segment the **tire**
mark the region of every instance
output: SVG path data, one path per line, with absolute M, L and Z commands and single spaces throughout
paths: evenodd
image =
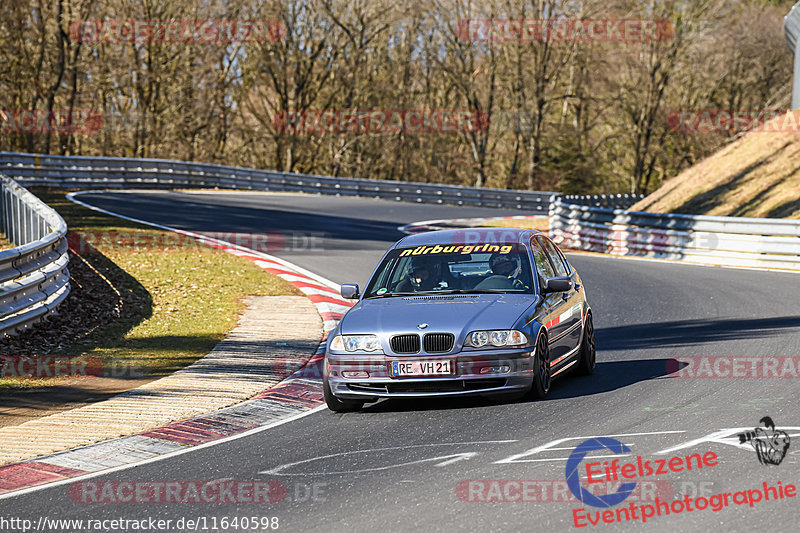
M 532 396 L 537 399 L 544 399 L 549 392 L 551 383 L 550 366 L 550 352 L 546 334 L 540 333 L 538 337 L 535 352 L 533 384 L 530 392 Z
M 358 400 L 353 400 L 341 399 L 334 396 L 330 388 L 327 378 L 323 378 L 323 388 L 324 398 L 328 408 L 334 412 L 352 412 L 360 410 L 366 402 Z
M 594 372 L 596 361 L 596 345 L 592 317 L 591 313 L 588 312 L 581 341 L 579 361 L 576 367 L 576 373 L 580 375 L 590 375 Z

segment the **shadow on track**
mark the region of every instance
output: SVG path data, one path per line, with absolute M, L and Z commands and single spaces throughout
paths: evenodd
M 731 318 L 709 319 L 698 319 L 664 322 L 636 324 L 596 329 L 598 346 L 605 350 L 638 350 L 652 348 L 664 348 L 717 343 L 723 341 L 753 339 L 766 336 L 785 334 L 787 329 L 796 329 L 800 334 L 800 316 L 784 316 L 783 317 L 735 319 Z
M 679 364 L 676 359 L 640 359 L 608 362 L 597 362 L 594 374 L 590 376 L 582 376 L 570 375 L 555 381 L 545 401 L 586 396 L 608 392 L 623 388 L 640 382 L 667 377 L 669 373 L 678 370 Z

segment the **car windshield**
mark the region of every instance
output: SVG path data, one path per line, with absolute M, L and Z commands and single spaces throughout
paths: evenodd
M 364 294 L 364 298 L 375 298 L 424 294 L 487 293 L 533 293 L 534 287 L 526 248 L 519 244 L 480 243 L 467 245 L 439 244 L 394 249 L 386 256 L 370 281 Z

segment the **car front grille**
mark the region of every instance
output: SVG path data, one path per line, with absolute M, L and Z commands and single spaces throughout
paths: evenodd
M 451 351 L 453 347 L 455 338 L 453 334 L 447 333 L 428 333 L 424 335 L 423 344 L 425 352 L 430 353 L 446 353 Z
M 391 338 L 390 344 L 393 352 L 399 354 L 414 354 L 420 352 L 420 337 L 416 334 L 405 334 L 401 335 L 396 335 Z

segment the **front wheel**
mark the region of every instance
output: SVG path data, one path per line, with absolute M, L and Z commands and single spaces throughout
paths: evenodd
M 341 399 L 333 395 L 327 378 L 323 378 L 323 388 L 324 398 L 328 408 L 332 411 L 337 412 L 351 412 L 360 410 L 364 406 L 364 401 Z
M 539 335 L 535 349 L 533 370 L 534 370 L 533 384 L 531 393 L 535 399 L 543 399 L 548 393 L 551 385 L 549 346 L 546 335 L 543 333 Z
M 596 360 L 596 350 L 595 337 L 591 312 L 588 313 L 586 319 L 584 330 L 581 342 L 579 362 L 576 368 L 578 374 L 585 375 L 590 375 L 594 372 Z

